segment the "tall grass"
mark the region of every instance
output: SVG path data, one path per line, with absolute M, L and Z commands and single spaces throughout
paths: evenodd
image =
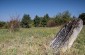
M 53 55 L 53 51 L 52 50 L 49 46 L 50 41 L 54 38 L 56 34 L 60 29 L 60 27 L 56 27 L 48 28 L 47 27 L 43 28 L 43 27 L 36 28 L 32 27 L 34 28 L 22 28 L 17 32 L 15 32 L 11 33 L 7 31 L 9 30 L 5 29 L 0 29 L 0 55 Z M 85 55 L 85 36 L 84 38 L 85 34 L 84 35 L 85 31 L 85 25 L 84 27 L 79 35 L 77 39 L 74 43 L 71 49 L 64 54 L 65 55 Z

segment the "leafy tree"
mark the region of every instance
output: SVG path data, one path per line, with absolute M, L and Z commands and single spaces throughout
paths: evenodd
M 44 17 L 46 20 L 47 22 L 50 18 L 48 14 L 47 13 Z
M 71 15 L 69 11 L 65 11 L 62 13 L 62 17 L 64 22 L 65 23 L 71 20 Z
M 48 14 L 46 14 L 42 19 L 41 23 L 43 27 L 46 27 L 47 23 L 48 22 L 50 18 Z
M 2 21 L 0 21 L 0 28 L 3 28 L 5 26 L 6 22 Z
M 47 22 L 45 18 L 42 18 L 41 24 L 44 28 L 46 26 Z
M 56 14 L 55 21 L 57 25 L 61 25 L 71 20 L 71 16 L 69 12 L 70 11 L 65 11 L 61 13 L 60 12 L 57 16 Z
M 21 26 L 24 28 L 29 28 L 30 26 L 30 24 L 31 20 L 30 15 L 24 14 L 24 15 L 21 21 Z
M 63 17 L 64 18 L 70 18 L 71 15 L 69 11 L 65 11 L 62 13 Z
M 79 16 L 79 19 L 80 17 L 83 21 L 84 26 L 85 24 L 85 13 L 81 13 Z
M 36 15 L 34 19 L 34 25 L 35 27 L 39 27 L 40 22 L 40 18 Z
M 61 13 L 60 12 L 57 16 L 56 14 L 55 20 L 54 18 L 56 25 L 61 25 L 65 22 L 64 21 L 62 17 Z

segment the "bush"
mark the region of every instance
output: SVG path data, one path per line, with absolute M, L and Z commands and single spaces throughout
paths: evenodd
M 11 32 L 16 31 L 18 31 L 20 26 L 20 23 L 18 19 L 12 19 L 12 21 L 11 19 L 9 23 L 8 21 L 8 27 Z
M 47 27 L 52 27 L 56 26 L 56 24 L 54 20 L 49 20 L 47 23 Z

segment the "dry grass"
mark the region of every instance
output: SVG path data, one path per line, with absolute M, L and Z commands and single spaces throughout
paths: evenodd
M 41 27 L 39 28 L 34 28 L 22 29 L 21 27 L 20 31 L 11 33 L 9 32 L 7 32 L 9 31 L 5 29 L 1 29 L 0 32 L 0 55 L 53 55 L 53 51 L 49 46 L 50 41 L 52 40 L 58 31 L 59 31 L 60 27 L 47 28 L 43 28 Z M 79 36 L 75 42 L 74 43 L 71 49 L 69 50 L 64 54 L 62 55 L 85 55 L 85 36 L 84 38 L 85 34 L 84 35 L 85 31 L 85 26 L 82 31 L 79 35 Z

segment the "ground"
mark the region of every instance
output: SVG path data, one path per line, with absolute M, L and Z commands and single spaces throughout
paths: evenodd
M 31 28 L 22 28 L 18 31 L 10 33 L 7 29 L 0 29 L 0 55 L 53 55 L 53 50 L 52 52 L 49 46 L 50 41 L 52 40 L 60 29 L 62 27 L 50 27 L 52 28 L 46 27 L 39 27 L 37 28 L 33 27 Z M 65 55 L 85 55 L 85 25 L 82 30 L 78 36 L 78 37 L 69 51 L 67 51 Z

